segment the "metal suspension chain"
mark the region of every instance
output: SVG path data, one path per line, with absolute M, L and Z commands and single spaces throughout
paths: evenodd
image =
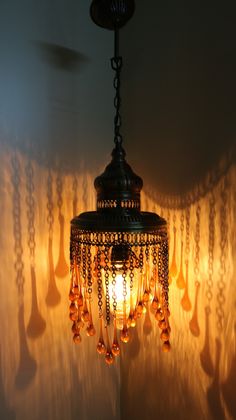
M 115 91 L 114 105 L 116 112 L 114 119 L 114 141 L 116 145 L 121 145 L 123 140 L 120 132 L 121 122 L 120 108 L 121 104 L 120 89 L 120 78 L 122 66 L 123 65 L 122 58 L 119 54 L 119 30 L 115 28 L 114 35 L 114 40 L 115 38 L 114 47 L 114 56 L 111 60 L 111 66 L 114 71 L 115 71 L 115 75 L 113 84 Z

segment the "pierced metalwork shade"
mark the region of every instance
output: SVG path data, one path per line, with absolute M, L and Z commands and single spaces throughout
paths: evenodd
M 73 322 L 72 329 L 74 342 L 78 344 L 82 341 L 81 331 L 86 329 L 86 334 L 91 337 L 97 334 L 97 352 L 104 355 L 107 364 L 112 364 L 121 351 L 120 342 L 128 343 L 132 330 L 143 314 L 150 310 L 153 314 L 158 324 L 163 351 L 170 351 L 169 338 L 170 334 L 168 296 L 168 242 L 166 221 L 155 213 L 141 211 L 140 204 L 140 194 L 143 184 L 142 179 L 134 173 L 125 158 L 125 153 L 122 145 L 120 107 L 120 74 L 122 66 L 122 59 L 119 55 L 118 30 L 131 17 L 134 10 L 134 1 L 128 0 L 93 0 L 91 7 L 91 17 L 95 23 L 108 29 L 114 29 L 115 37 L 115 54 L 111 61 L 112 68 L 115 72 L 114 86 L 116 93 L 114 103 L 116 111 L 114 120 L 115 136 L 115 147 L 112 153 L 112 159 L 101 175 L 96 178 L 94 183 L 97 194 L 97 210 L 83 213 L 71 220 L 70 263 L 71 272 L 70 297 L 70 318 Z M 95 327 L 97 316 L 99 320 L 98 331 Z

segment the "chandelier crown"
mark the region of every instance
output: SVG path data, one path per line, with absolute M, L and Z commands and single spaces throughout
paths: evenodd
M 110 207 L 115 208 L 125 208 L 140 209 L 140 194 L 143 184 L 142 178 L 135 174 L 130 166 L 125 159 L 125 154 L 124 150 L 120 145 L 116 145 L 112 153 L 112 160 L 106 167 L 104 172 L 96 178 L 94 184 L 97 194 L 97 209 L 99 210 Z

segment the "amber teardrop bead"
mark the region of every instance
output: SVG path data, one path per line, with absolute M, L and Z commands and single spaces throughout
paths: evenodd
M 118 343 L 113 343 L 112 346 L 112 352 L 114 356 L 118 356 L 120 353 L 120 348 Z
M 165 320 L 166 319 L 163 319 L 159 321 L 158 324 L 159 328 L 163 330 L 168 328 L 168 326 Z
M 146 289 L 143 296 L 143 301 L 146 302 L 150 301 L 149 300 L 149 293 Z
M 105 356 L 105 360 L 108 365 L 110 365 L 114 363 L 114 357 L 111 351 L 107 351 Z
M 106 354 L 106 347 L 104 343 L 105 342 L 99 341 L 97 345 L 97 352 L 102 355 L 102 354 Z
M 88 310 L 84 310 L 86 311 L 83 311 L 81 317 L 84 322 L 88 322 L 90 320 L 90 316 Z
M 166 341 L 168 341 L 170 337 L 169 331 L 168 329 L 164 329 L 164 331 L 163 329 L 160 336 L 161 340 Z
M 69 296 L 69 300 L 73 302 L 75 300 L 75 296 L 73 292 L 71 291 L 70 290 Z
M 154 310 L 157 310 L 159 305 L 159 302 L 157 297 L 154 297 L 151 304 L 151 308 Z
M 77 312 L 77 308 L 75 304 L 75 303 L 72 302 L 70 305 L 70 308 L 69 309 L 71 313 Z
M 69 315 L 70 320 L 73 321 L 77 321 L 78 317 L 78 313 L 76 312 L 71 312 Z
M 80 294 L 77 300 L 78 306 L 81 307 L 82 307 L 84 302 L 83 303 L 83 298 L 82 294 Z
M 120 338 L 123 343 L 128 343 L 130 338 L 129 332 L 127 328 L 124 327 L 121 332 Z
M 159 321 L 163 320 L 164 319 L 164 315 L 162 309 L 160 308 L 158 309 L 157 310 L 155 316 L 156 320 Z
M 80 344 L 82 340 L 81 337 L 81 335 L 79 334 L 74 334 L 73 339 L 74 343 L 76 344 Z
M 72 326 L 72 330 L 73 334 L 79 334 L 80 332 L 80 325 L 79 327 L 78 322 L 74 322 Z
M 165 352 L 169 352 L 171 348 L 170 342 L 169 341 L 165 341 L 162 346 L 162 351 Z
M 96 331 L 93 324 L 89 324 L 86 330 L 87 336 L 91 337 L 95 335 L 96 333 Z
M 74 286 L 72 290 L 72 291 L 74 294 L 74 295 L 78 296 L 79 292 L 79 290 L 78 286 Z

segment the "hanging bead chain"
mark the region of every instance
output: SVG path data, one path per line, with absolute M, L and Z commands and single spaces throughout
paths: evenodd
M 217 293 L 217 306 L 216 310 L 217 320 L 217 327 L 219 332 L 222 332 L 224 325 L 224 315 L 225 293 L 225 289 L 226 283 L 225 285 L 226 265 L 226 256 L 228 241 L 228 234 L 227 211 L 227 202 L 228 198 L 227 187 L 227 179 L 225 176 L 223 188 L 221 192 L 221 196 L 220 219 L 220 273 L 219 271 L 220 276 L 217 285 L 218 292 Z
M 209 200 L 209 227 L 208 248 L 208 277 L 206 283 L 207 286 L 206 291 L 206 295 L 208 310 L 210 310 L 210 307 L 213 296 L 212 290 L 213 288 L 213 272 L 214 254 L 215 232 L 215 218 L 216 214 L 215 207 L 215 198 L 213 193 L 212 193 Z
M 113 306 L 113 317 L 116 318 L 117 303 L 116 290 L 115 291 L 116 283 L 116 271 L 115 266 L 116 265 L 112 264 L 112 290 Z
M 127 291 L 127 278 L 126 280 L 127 274 L 127 270 L 126 261 L 124 261 L 123 266 L 123 275 L 122 273 L 123 281 L 123 293 L 124 305 L 126 305 Z
M 102 318 L 103 313 L 102 312 L 102 304 L 103 306 L 102 297 L 102 281 L 101 264 L 101 252 L 100 247 L 97 252 L 97 277 L 98 295 L 98 302 L 99 314 L 99 318 Z
M 132 295 L 133 288 L 134 272 L 134 260 L 133 253 L 131 250 L 130 257 L 130 261 L 129 259 L 130 267 L 129 265 L 130 275 L 130 292 Z
M 30 256 L 30 261 L 31 267 L 34 267 L 35 263 L 35 249 L 36 245 L 35 240 L 35 225 L 34 221 L 35 213 L 35 202 L 33 194 L 34 193 L 33 172 L 33 168 L 31 162 L 29 161 L 25 168 L 26 180 L 26 189 L 27 193 L 26 198 L 27 213 L 28 225 L 28 244 Z
M 21 214 L 20 191 L 20 185 L 21 181 L 20 176 L 20 166 L 18 158 L 14 156 L 11 162 L 12 166 L 12 174 L 13 196 L 12 194 L 13 200 L 13 231 L 14 239 L 15 263 L 14 265 L 16 273 L 16 283 L 18 291 L 18 296 L 21 304 L 23 304 L 24 285 L 25 281 L 23 273 L 24 266 L 23 261 L 22 233 L 21 222 Z
M 167 240 L 163 240 L 158 248 L 158 275 L 159 281 L 162 287 L 162 292 L 164 296 L 165 302 L 168 309 L 168 292 L 169 288 L 168 283 L 168 242 Z
M 85 287 L 86 285 L 86 254 L 87 248 L 85 244 L 82 249 L 82 269 L 83 281 Z
M 105 280 L 106 298 L 106 320 L 108 326 L 110 323 L 110 305 L 109 286 L 109 265 L 108 267 L 109 260 L 108 256 L 109 248 L 105 247 L 104 253 L 105 257 L 105 265 L 104 269 L 105 273 Z
M 89 298 L 89 300 L 91 300 L 92 288 L 92 268 L 91 251 L 91 247 L 89 246 L 87 246 L 87 280 L 88 286 L 87 290 Z

